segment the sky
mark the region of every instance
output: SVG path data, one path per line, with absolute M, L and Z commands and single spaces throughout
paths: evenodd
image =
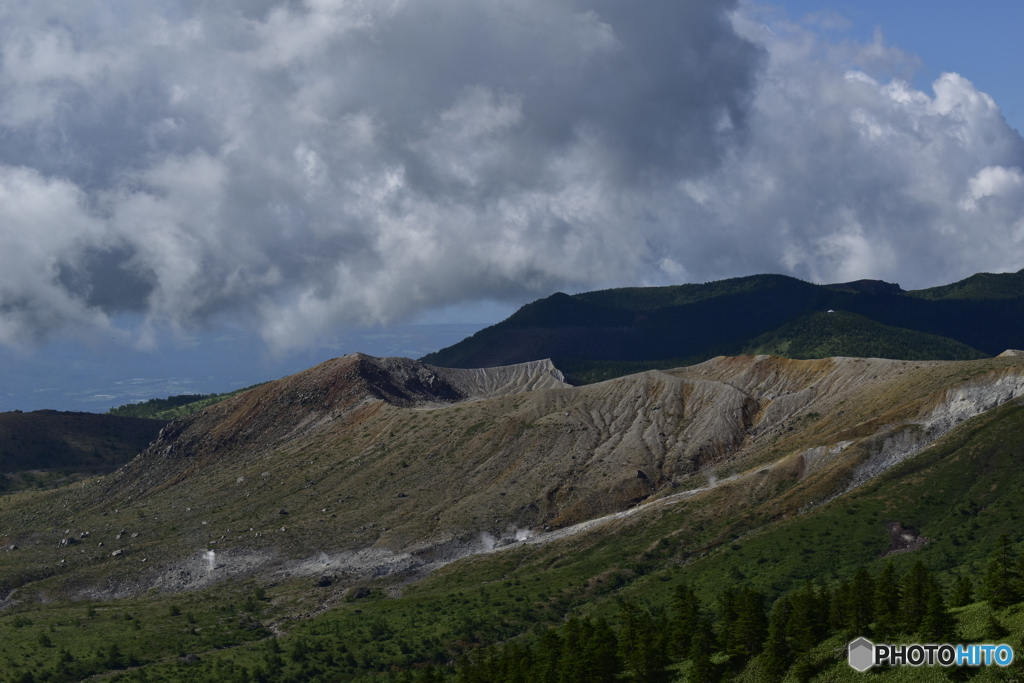
M 699 282 L 771 271 L 823 283 L 874 277 L 917 289 L 980 273 L 1024 269 L 1024 147 L 1020 41 L 1010 32 L 1024 24 L 1024 4 L 998 0 L 977 3 L 796 0 L 772 4 L 718 0 L 445 0 L 73 1 L 40 4 L 0 2 L 0 409 L 97 405 L 129 395 L 113 388 L 138 379 L 152 390 L 257 382 L 348 350 L 388 353 L 451 343 L 468 328 L 498 321 L 526 302 L 560 291 Z M 429 335 L 408 331 L 416 324 L 434 324 Z

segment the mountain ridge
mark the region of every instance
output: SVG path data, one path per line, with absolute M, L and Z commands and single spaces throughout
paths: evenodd
M 758 275 L 701 284 L 603 290 L 572 295 L 558 293 L 525 305 L 506 320 L 484 329 L 454 345 L 422 357 L 423 362 L 454 367 L 483 367 L 547 358 L 579 379 L 591 381 L 636 371 L 638 364 L 664 368 L 699 362 L 718 355 L 734 355 L 750 350 L 753 339 L 768 336 L 782 337 L 802 317 L 830 310 L 860 316 L 859 329 L 850 331 L 851 345 L 828 348 L 826 355 L 856 355 L 949 360 L 995 355 L 1008 348 L 1024 347 L 1024 270 L 1005 274 L 980 274 L 951 285 L 907 292 L 892 283 L 869 280 L 820 286 L 783 275 Z M 872 344 L 880 325 L 887 327 L 885 343 Z M 792 337 L 793 345 L 811 348 L 808 338 Z

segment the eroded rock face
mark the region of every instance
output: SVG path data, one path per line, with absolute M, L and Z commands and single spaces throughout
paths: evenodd
M 770 500 L 786 481 L 821 482 L 821 496 L 838 495 L 909 457 L 968 418 L 1024 394 L 1024 359 L 1005 358 L 965 363 L 917 362 L 844 358 L 801 362 L 766 356 L 715 359 L 690 368 L 648 372 L 581 387 L 568 387 L 549 361 L 482 370 L 449 370 L 404 359 L 379 359 L 353 354 L 260 387 L 168 425 L 154 444 L 127 466 L 103 480 L 54 494 L 53 510 L 90 509 L 94 533 L 106 526 L 121 555 L 105 554 L 112 567 L 123 567 L 124 582 L 88 595 L 125 595 L 151 588 L 189 590 L 236 575 L 327 577 L 343 585 L 390 573 L 418 574 L 469 554 L 558 538 L 603 516 L 631 514 L 661 501 L 726 485 L 739 502 Z M 53 566 L 62 557 L 56 535 L 38 566 Z
M 844 358 L 800 362 L 767 356 L 723 358 L 673 372 L 651 371 L 583 387 L 569 388 L 549 361 L 477 370 L 442 369 L 406 359 L 378 359 L 355 353 L 265 386 L 168 426 L 156 444 L 115 477 L 109 494 L 138 497 L 148 490 L 184 485 L 199 474 L 230 466 L 239 491 L 255 478 L 279 478 L 272 471 L 242 472 L 248 462 L 276 452 L 267 466 L 309 467 L 305 454 L 329 457 L 348 477 L 309 474 L 307 487 L 325 484 L 361 501 L 358 527 L 365 532 L 370 521 L 385 516 L 394 522 L 377 526 L 377 536 L 403 547 L 424 532 L 460 534 L 476 526 L 494 534 L 512 528 L 558 527 L 630 507 L 663 489 L 680 487 L 712 468 L 740 467 L 769 444 L 789 443 L 824 415 L 835 427 L 858 422 L 846 406 L 867 401 L 890 406 L 903 400 L 897 390 L 913 372 L 927 372 L 943 364 Z M 929 414 L 909 413 L 896 422 L 926 426 L 925 433 L 896 431 L 885 437 L 857 476 L 864 481 L 918 450 L 961 420 L 1020 394 L 1024 381 L 1012 372 L 939 400 Z M 805 477 L 838 458 L 850 439 L 825 440 L 809 449 L 800 470 Z M 425 460 L 433 464 L 409 471 L 410 463 Z M 381 469 L 389 469 L 385 479 L 370 483 Z M 378 494 L 367 501 L 366 487 Z M 422 524 L 423 517 L 440 524 Z

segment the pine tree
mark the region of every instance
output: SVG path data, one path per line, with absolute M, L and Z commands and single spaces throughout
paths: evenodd
M 567 621 L 562 629 L 563 652 L 558 665 L 558 683 L 587 683 L 585 672 L 586 665 L 583 628 L 581 622 L 577 618 L 572 618 Z
M 119 669 L 124 667 L 122 656 L 117 643 L 113 641 L 105 652 L 104 666 L 108 669 Z
M 619 651 L 625 679 L 634 683 L 667 683 L 671 677 L 667 667 L 670 662 L 668 655 L 668 621 L 662 613 L 656 620 L 649 611 L 630 603 L 623 603 L 621 614 L 622 626 L 619 633 Z
M 558 667 L 562 649 L 561 639 L 554 629 L 548 628 L 542 632 L 535 649 L 529 679 L 537 683 L 558 683 Z
M 936 586 L 930 593 L 926 613 L 923 619 L 920 633 L 921 637 L 925 642 L 934 643 L 946 643 L 954 638 L 956 628 L 955 621 L 946 608 L 941 593 Z
M 734 652 L 738 649 L 735 639 L 735 625 L 738 618 L 738 603 L 736 591 L 732 587 L 728 587 L 720 593 L 718 600 L 718 609 L 719 617 L 717 625 L 717 639 L 723 651 Z
M 875 582 L 865 568 L 861 567 L 857 571 L 853 578 L 849 600 L 850 612 L 848 624 L 852 634 L 856 636 L 868 635 L 874 618 L 875 588 Z
M 670 652 L 676 659 L 684 659 L 689 655 L 696 630 L 701 627 L 702 616 L 700 603 L 693 589 L 681 583 L 676 589 L 673 598 L 673 618 L 671 622 L 671 633 Z
M 820 601 L 816 590 L 808 580 L 803 588 L 793 592 L 789 597 L 791 610 L 786 629 L 786 639 L 792 649 L 798 653 L 803 653 L 808 651 L 816 645 L 824 634 L 824 625 L 822 618 Z
M 814 668 L 808 655 L 799 655 L 791 667 L 791 675 L 800 683 L 806 683 L 814 676 Z
M 881 638 L 891 638 L 898 630 L 900 598 L 899 583 L 893 562 L 889 561 L 875 580 L 874 610 L 875 616 L 875 635 Z
M 484 667 L 482 661 L 472 660 L 464 656 L 458 663 L 456 670 L 455 683 L 482 683 L 482 674 Z M 478 656 L 481 654 L 478 650 L 474 655 Z M 494 679 L 497 681 L 501 679 Z
M 970 578 L 966 576 L 959 576 L 955 583 L 953 596 L 951 602 L 951 607 L 962 607 L 974 603 L 973 590 L 973 584 Z
M 777 599 L 769 613 L 768 622 L 767 637 L 765 642 L 763 659 L 766 671 L 773 680 L 781 680 L 790 666 L 792 659 L 792 652 L 787 637 L 788 624 L 792 611 L 792 605 L 788 596 Z
M 416 683 L 443 683 L 444 679 L 443 674 L 431 664 L 428 664 L 425 668 L 421 669 L 415 679 Z
M 1018 601 L 1020 595 L 1018 591 L 1019 574 L 1016 570 L 1016 561 L 1008 535 L 1004 534 L 999 537 L 995 549 L 987 567 L 983 582 L 983 596 L 993 608 L 1000 609 Z
M 617 679 L 622 667 L 617 653 L 618 643 L 615 635 L 604 619 L 598 619 L 586 630 L 585 657 L 586 664 L 584 680 L 588 683 L 614 683 Z
M 831 607 L 833 596 L 831 591 L 828 586 L 823 583 L 819 582 L 816 588 L 816 604 L 815 615 L 817 639 L 819 642 L 827 638 L 831 635 L 830 621 Z
M 998 640 L 1009 634 L 1009 630 L 999 621 L 990 610 L 987 614 L 986 619 L 985 636 L 992 640 Z
M 829 615 L 829 622 L 831 630 L 838 633 L 846 633 L 849 629 L 850 616 L 852 612 L 850 603 L 851 597 L 851 587 L 849 582 L 843 581 L 836 589 L 832 596 Z
M 695 631 L 691 644 L 691 649 L 689 653 L 689 658 L 691 662 L 691 667 L 687 683 L 717 683 L 719 677 L 716 666 L 711 662 L 710 652 L 714 644 L 710 628 L 700 628 Z
M 934 582 L 930 573 L 919 559 L 904 577 L 902 583 L 900 610 L 900 619 L 904 631 L 908 633 L 918 633 L 928 608 L 929 594 L 935 590 Z
M 737 653 L 747 660 L 761 652 L 767 633 L 768 621 L 765 611 L 763 594 L 744 586 L 737 595 L 737 607 L 736 618 L 733 628 L 733 641 Z
M 491 681 L 500 680 L 504 683 L 526 683 L 530 681 L 529 675 L 532 665 L 532 657 L 531 652 L 528 648 L 521 646 L 514 642 L 510 642 L 503 648 L 500 675 L 493 675 L 489 678 L 483 679 L 482 683 L 487 683 Z

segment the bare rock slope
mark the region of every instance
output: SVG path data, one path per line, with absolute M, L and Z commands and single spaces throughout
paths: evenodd
M 797 361 L 768 356 L 724 357 L 673 371 L 651 371 L 582 387 L 569 387 L 549 361 L 482 370 L 444 370 L 406 359 L 378 359 L 354 353 L 255 389 L 170 424 L 147 450 L 112 475 L 45 495 L 0 513 L 0 544 L 17 544 L 19 559 L 0 565 L 0 583 L 31 582 L 53 577 L 53 590 L 90 595 L 121 595 L 157 587 L 168 591 L 191 588 L 234 575 L 327 574 L 350 581 L 393 572 L 418 573 L 468 554 L 595 528 L 595 520 L 651 510 L 716 489 L 716 504 L 771 504 L 786 512 L 838 496 L 919 451 L 972 416 L 1024 395 L 1024 357 L 1008 357 L 966 362 L 915 362 L 851 358 Z M 803 499 L 793 500 L 777 493 L 783 481 L 808 482 Z M 60 542 L 89 531 L 89 552 L 70 553 Z

